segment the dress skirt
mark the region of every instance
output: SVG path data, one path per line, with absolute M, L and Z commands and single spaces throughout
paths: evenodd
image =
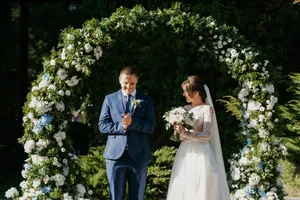
M 219 188 L 218 173 L 217 171 L 216 160 L 211 148 L 209 142 L 205 141 L 183 140 L 181 143 L 179 148 L 175 157 L 168 189 L 167 200 L 221 200 Z

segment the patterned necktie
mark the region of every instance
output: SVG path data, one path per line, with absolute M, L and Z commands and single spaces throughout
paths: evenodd
M 126 106 L 126 113 L 130 113 L 131 97 L 133 95 L 129 94 L 127 95 Z

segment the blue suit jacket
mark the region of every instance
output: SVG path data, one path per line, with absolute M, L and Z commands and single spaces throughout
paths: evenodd
M 143 163 L 151 160 L 152 156 L 150 148 L 148 141 L 147 135 L 153 133 L 155 128 L 154 107 L 153 109 L 152 99 L 148 96 L 141 93 L 137 90 L 136 96 L 136 100 L 141 100 L 140 107 L 132 108 L 131 113 L 132 118 L 132 122 L 125 132 L 122 123 L 123 118 L 121 114 L 125 113 L 125 109 L 122 98 L 122 90 L 117 91 L 117 92 L 107 95 L 104 100 L 102 107 L 98 125 L 100 132 L 104 134 L 108 134 L 108 137 L 104 155 L 105 158 L 114 160 L 119 159 L 122 155 L 124 151 L 127 143 L 129 154 L 132 159 L 139 163 Z

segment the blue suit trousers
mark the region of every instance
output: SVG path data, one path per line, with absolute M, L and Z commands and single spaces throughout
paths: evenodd
M 126 182 L 128 182 L 129 200 L 144 200 L 144 193 L 146 186 L 147 173 L 149 162 L 141 164 L 136 162 L 132 160 L 127 150 L 125 150 L 123 154 L 119 159 L 115 160 L 106 159 L 106 168 L 110 189 L 110 200 L 125 200 Z

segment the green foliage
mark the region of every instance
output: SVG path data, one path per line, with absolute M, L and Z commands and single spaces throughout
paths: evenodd
M 288 130 L 295 133 L 300 133 L 300 122 L 299 124 L 300 118 L 300 73 L 291 73 L 289 76 L 289 78 L 291 82 L 289 82 L 289 86 L 288 91 L 292 93 L 293 93 L 294 99 L 289 101 L 284 110 L 283 114 L 283 118 L 289 121 L 289 122 L 287 126 Z
M 282 161 L 283 167 L 283 180 L 286 185 L 287 191 L 291 196 L 299 196 L 300 194 L 299 187 L 300 189 L 300 176 L 299 169 L 300 163 L 299 159 L 300 153 L 300 109 L 300 73 L 291 73 L 289 76 L 289 81 L 287 82 L 288 86 L 288 91 L 293 94 L 293 99 L 284 105 L 280 106 L 280 121 L 282 130 L 285 134 L 283 137 L 286 147 L 287 145 L 288 151 L 287 160 Z
M 225 104 L 226 111 L 230 111 L 232 114 L 234 116 L 239 120 L 241 121 L 242 119 L 242 113 L 240 107 L 240 100 L 239 102 L 238 98 L 231 96 L 224 96 L 224 99 L 217 100 Z
M 167 194 L 167 191 L 173 164 L 176 152 L 177 152 L 177 148 L 173 147 L 164 146 L 156 151 L 155 151 L 153 155 L 153 159 L 151 162 L 148 170 L 147 183 L 145 195 L 145 199 L 150 200 L 165 198 Z
M 300 155 L 300 122 L 299 124 L 300 118 L 300 73 L 291 73 L 289 76 L 289 80 L 288 84 L 289 86 L 288 91 L 293 94 L 294 98 L 287 103 L 288 104 L 283 105 L 279 108 L 280 112 L 280 119 L 282 130 L 285 134 L 284 137 L 283 135 L 289 153 L 288 157 L 290 161 L 296 163 L 294 164 L 300 165 L 299 159 L 298 159 Z
M 79 169 L 78 169 L 82 179 L 82 182 L 87 186 L 87 190 L 89 190 L 93 191 L 93 196 L 97 197 L 99 199 L 108 199 L 109 197 L 109 190 L 105 167 L 105 160 L 103 157 L 104 150 L 104 146 L 100 146 L 98 147 L 94 147 L 90 148 L 89 153 L 88 155 L 82 156 L 77 160 Z
M 203 16 L 213 16 L 218 21 L 238 28 L 240 33 L 246 37 L 250 41 L 259 45 L 264 48 L 264 52 L 268 54 L 268 58 L 276 61 L 279 65 L 283 66 L 284 73 L 286 74 L 297 69 L 297 60 L 291 56 L 297 55 L 293 46 L 295 39 L 299 33 L 299 11 L 297 12 L 297 6 L 294 6 L 292 0 L 284 1 L 274 1 L 246 0 L 240 1 L 230 0 L 226 1 L 216 0 L 209 1 L 205 0 L 199 0 L 193 7 L 193 12 L 200 14 Z
M 299 197 L 300 195 L 300 180 L 299 165 L 296 164 L 288 160 L 281 160 L 280 162 L 281 164 L 283 169 L 282 178 L 285 185 L 286 190 L 289 196 L 295 197 Z

